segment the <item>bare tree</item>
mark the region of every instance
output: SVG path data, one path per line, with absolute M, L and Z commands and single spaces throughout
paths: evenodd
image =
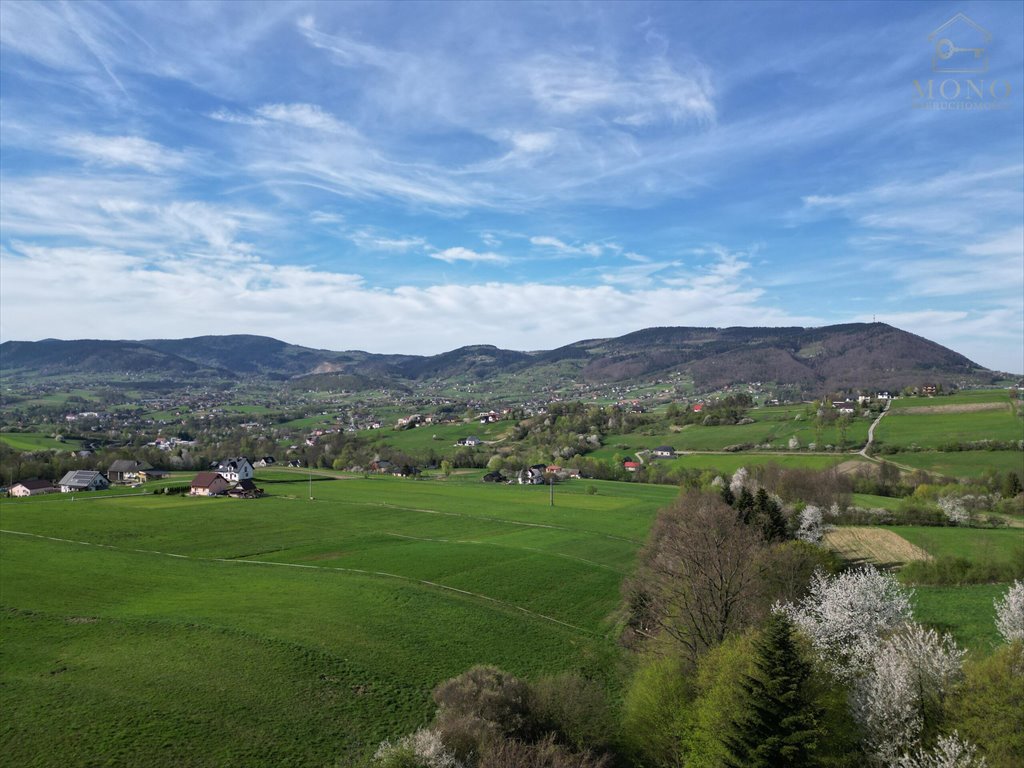
M 735 511 L 713 494 L 690 493 L 660 512 L 649 541 L 641 553 L 638 573 L 626 583 L 627 597 L 632 613 L 629 630 L 640 636 L 666 635 L 676 641 L 694 662 L 706 650 L 722 642 L 729 633 L 742 629 L 757 620 L 766 608 L 760 599 L 764 544 L 758 530 L 739 521 Z

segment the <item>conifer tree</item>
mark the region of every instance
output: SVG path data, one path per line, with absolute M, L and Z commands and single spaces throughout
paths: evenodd
M 756 645 L 755 675 L 747 677 L 742 685 L 747 712 L 745 716 L 733 724 L 733 732 L 722 739 L 731 757 L 726 761 L 730 768 L 781 768 L 788 766 L 805 768 L 817 765 L 816 752 L 820 731 L 818 723 L 820 713 L 809 692 L 810 664 L 801 655 L 795 641 L 794 625 L 785 614 L 776 612 L 771 615 Z

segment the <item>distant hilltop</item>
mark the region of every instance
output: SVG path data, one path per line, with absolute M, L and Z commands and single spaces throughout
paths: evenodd
M 662 327 L 645 329 L 614 338 L 583 340 L 548 351 L 512 351 L 488 345 L 467 346 L 437 355 L 384 355 L 361 351 L 318 350 L 256 335 L 205 336 L 183 339 L 124 341 L 46 339 L 35 342 L 10 341 L 0 344 L 0 370 L 5 377 L 32 377 L 80 374 L 149 377 L 171 380 L 253 377 L 286 380 L 302 377 L 328 384 L 332 379 L 349 388 L 386 386 L 403 387 L 416 382 L 482 382 L 509 374 L 527 374 L 537 383 L 574 381 L 596 384 L 650 380 L 685 374 L 701 392 L 756 381 L 808 391 L 885 388 L 928 385 L 992 384 L 1000 375 L 937 343 L 883 323 L 856 323 L 812 328 L 790 327 L 771 328 L 739 327 L 722 328 Z

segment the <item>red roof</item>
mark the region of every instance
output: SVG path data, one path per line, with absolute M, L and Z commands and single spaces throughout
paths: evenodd
M 629 461 L 625 461 L 623 465 L 626 468 L 639 468 L 641 465 L 637 462 Z

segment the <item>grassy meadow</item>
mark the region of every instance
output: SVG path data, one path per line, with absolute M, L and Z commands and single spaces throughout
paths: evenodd
M 0 751 L 11 765 L 349 765 L 372 752 L 381 739 L 413 729 L 429 716 L 431 687 L 475 663 L 492 663 L 528 677 L 572 669 L 606 678 L 615 667 L 615 615 L 622 581 L 657 509 L 676 495 L 673 488 L 593 482 L 599 492 L 587 495 L 582 484 L 559 486 L 553 508 L 545 488 L 389 479 L 314 480 L 312 502 L 306 477 L 269 472 L 258 477 L 271 497 L 253 501 L 130 494 L 4 500 L 0 506 L 4 684 L 0 689 Z

